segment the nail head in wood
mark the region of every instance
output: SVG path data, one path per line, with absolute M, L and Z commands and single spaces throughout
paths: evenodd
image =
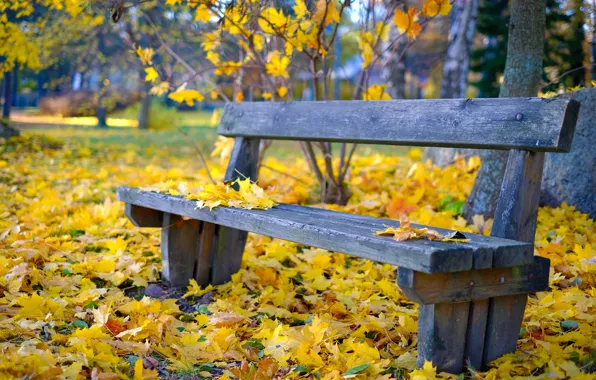
M 518 121 L 522 121 L 524 117 L 522 113 L 518 113 L 516 116 L 516 120 Z

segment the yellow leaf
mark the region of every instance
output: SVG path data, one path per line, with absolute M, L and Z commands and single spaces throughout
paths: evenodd
M 198 21 L 209 22 L 212 16 L 210 9 L 205 5 L 201 4 L 197 7 L 195 15 L 195 21 Z
M 366 89 L 363 94 L 363 100 L 392 100 L 391 96 L 384 90 L 387 88 L 387 85 L 381 85 L 375 84 Z
M 152 48 L 146 48 L 144 49 L 139 46 L 136 51 L 137 55 L 139 56 L 141 60 L 144 65 L 153 65 L 152 58 L 154 56 L 155 52 Z
M 396 9 L 394 16 L 394 22 L 398 29 L 402 33 L 406 33 L 409 38 L 415 39 L 420 33 L 422 29 L 421 25 L 416 22 L 417 17 L 415 8 L 409 8 L 407 13 L 406 13 L 399 9 Z
M 151 82 L 155 82 L 159 77 L 159 75 L 156 70 L 152 67 L 145 68 L 146 76 L 145 80 Z
M 437 368 L 433 367 L 432 362 L 426 361 L 425 362 L 422 369 L 417 369 L 411 372 L 410 375 L 410 379 L 413 380 L 435 380 L 436 378 L 436 369 Z
M 175 92 L 172 93 L 167 97 L 179 103 L 185 102 L 189 106 L 193 106 L 196 101 L 202 101 L 204 98 L 202 94 L 195 90 L 183 89 L 179 89 Z
M 425 17 L 435 17 L 439 15 L 446 16 L 450 13 L 452 6 L 449 0 L 427 0 L 427 2 L 423 5 L 423 9 L 421 15 Z
M 278 95 L 283 98 L 287 95 L 288 91 L 288 90 L 284 85 L 277 90 Z
M 287 79 L 289 75 L 287 71 L 287 68 L 290 62 L 289 57 L 285 56 L 284 57 L 280 51 L 275 51 L 268 54 L 268 59 L 266 65 L 266 69 L 267 73 L 273 76 L 280 76 Z

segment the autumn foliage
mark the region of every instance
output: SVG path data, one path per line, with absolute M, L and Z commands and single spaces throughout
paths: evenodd
M 422 379 L 441 377 L 430 363 L 416 370 L 417 308 L 396 287 L 395 267 L 251 234 L 240 271 L 225 285 L 202 288 L 192 280 L 185 291 L 164 290 L 159 284 L 161 265 L 159 230 L 134 228 L 123 214 L 123 204 L 115 200 L 114 187 L 124 185 L 193 191 L 210 182 L 192 154 L 180 154 L 176 148 L 82 142 L 99 133 L 86 131 L 84 137 L 69 131 L 54 133 L 54 137 L 22 137 L 0 144 L 0 190 L 7 195 L 0 204 L 0 378 L 68 378 L 114 379 L 119 378 L 153 379 L 159 376 L 241 379 L 299 378 Z M 596 298 L 596 263 L 593 256 L 596 227 L 594 221 L 567 205 L 539 209 L 536 253 L 552 260 L 551 290 L 530 297 L 517 352 L 495 361 L 487 372 L 475 372 L 474 378 L 492 379 L 519 376 L 589 379 L 594 365 Z M 407 217 L 413 222 L 469 232 L 489 233 L 492 221 L 478 218 L 469 226 L 459 214 L 462 203 L 470 191 L 479 163 L 477 159 L 459 160 L 443 170 L 419 161 L 420 152 L 412 150 L 408 156 L 399 157 L 374 154 L 354 157 L 348 181 L 354 192 L 347 206 L 327 206 L 345 211 L 394 218 Z M 266 166 L 284 171 L 292 177 L 263 169 L 259 183 L 266 195 L 253 188 L 259 198 L 298 203 L 310 203 L 318 183 L 303 172 L 305 162 L 293 156 L 287 160 L 265 159 Z M 225 168 L 212 161 L 213 175 L 220 181 Z

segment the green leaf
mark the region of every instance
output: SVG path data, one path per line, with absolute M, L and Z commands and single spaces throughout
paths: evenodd
M 364 370 L 370 366 L 370 364 L 363 364 L 358 366 L 357 366 L 350 369 L 344 373 L 343 374 L 342 376 L 346 376 L 355 375 Z
M 579 323 L 577 321 L 571 320 L 565 320 L 560 323 L 561 327 L 565 330 L 574 330 L 578 328 L 579 327 Z
M 89 328 L 89 326 L 85 321 L 81 320 L 75 320 L 73 323 L 74 326 L 78 328 Z
M 199 314 L 201 314 L 210 315 L 211 313 L 208 308 L 208 305 L 206 304 L 200 304 L 196 309 Z
M 262 350 L 266 347 L 257 339 L 253 338 L 249 338 L 244 344 L 243 346 L 246 348 L 253 348 L 258 350 Z
M 93 301 L 90 301 L 88 304 L 83 307 L 83 309 L 96 309 L 98 308 L 97 304 Z
M 300 374 L 305 374 L 309 373 L 312 369 L 310 367 L 303 365 L 296 365 L 298 366 L 294 367 L 293 372 L 297 372 Z

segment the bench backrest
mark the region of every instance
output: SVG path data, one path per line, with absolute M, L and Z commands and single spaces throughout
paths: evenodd
M 569 151 L 579 109 L 579 102 L 567 99 L 518 98 L 480 98 L 476 99 L 439 99 L 372 101 L 326 101 L 279 103 L 267 102 L 233 103 L 226 104 L 218 133 L 225 136 L 269 139 L 319 141 L 338 141 L 375 144 L 493 149 L 519 149 L 535 151 L 565 152 Z

